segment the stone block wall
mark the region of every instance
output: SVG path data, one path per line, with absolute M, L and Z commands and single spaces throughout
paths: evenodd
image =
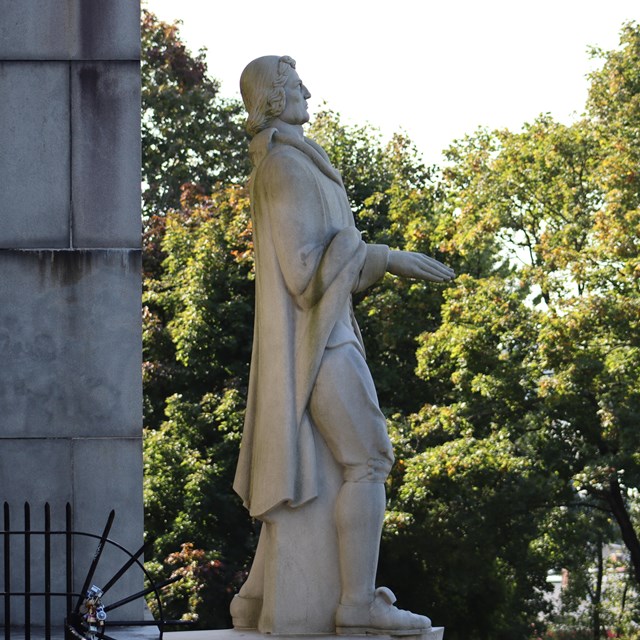
M 34 527 L 40 526 L 42 504 L 50 502 L 55 527 L 64 521 L 64 503 L 72 503 L 75 530 L 100 533 L 111 508 L 117 513 L 110 537 L 133 552 L 141 545 L 143 532 L 141 431 L 142 421 L 140 296 L 141 292 L 139 5 L 138 0 L 0 0 L 0 293 L 0 503 L 7 501 L 16 515 L 14 527 L 21 526 L 20 512 L 26 500 L 34 506 Z M 74 566 L 78 590 L 97 544 L 88 539 L 77 545 Z M 110 551 L 93 582 L 106 581 L 127 558 Z M 142 588 L 139 574 L 125 581 L 109 600 Z M 142 616 L 141 601 L 113 614 L 117 618 Z M 56 602 L 53 616 L 64 616 L 64 602 Z M 12 567 L 18 586 L 23 568 Z M 41 606 L 34 600 L 33 608 L 38 616 Z M 40 551 L 34 548 L 34 565 Z

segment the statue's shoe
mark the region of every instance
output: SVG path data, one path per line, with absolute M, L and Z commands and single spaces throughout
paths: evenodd
M 431 628 L 430 618 L 399 609 L 393 605 L 396 599 L 392 591 L 384 586 L 375 590 L 372 604 L 359 606 L 339 605 L 336 614 L 336 631 L 337 635 L 384 634 L 401 636 L 408 635 L 418 635 Z
M 230 607 L 230 611 L 234 628 L 244 630 L 257 629 L 263 601 L 259 598 L 252 598 L 243 596 L 236 594 L 233 598 Z

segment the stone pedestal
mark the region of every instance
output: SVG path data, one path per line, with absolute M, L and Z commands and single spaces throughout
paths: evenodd
M 112 508 L 117 514 L 110 537 L 133 552 L 141 545 L 143 532 L 141 431 L 142 415 L 140 296 L 141 292 L 139 4 L 136 0 L 19 0 L 0 0 L 0 150 L 0 363 L 0 507 L 6 501 L 11 507 L 13 530 L 21 529 L 24 502 L 32 504 L 32 529 L 43 529 L 43 504 L 50 503 L 53 529 L 64 528 L 66 502 L 72 505 L 74 530 L 100 534 Z M 96 541 L 84 540 L 75 545 L 74 588 L 80 589 L 96 548 Z M 107 581 L 126 560 L 126 556 L 106 552 L 93 582 Z M 142 585 L 141 573 L 130 572 L 110 594 L 110 601 L 138 591 Z M 42 591 L 42 556 L 34 545 L 32 591 Z M 25 579 L 21 558 L 12 557 L 12 590 L 19 590 Z M 142 600 L 117 611 L 123 619 L 142 618 Z M 53 600 L 52 621 L 61 624 L 65 611 L 64 599 Z M 64 569 L 54 565 L 52 590 L 64 591 Z M 33 597 L 32 622 L 42 624 L 42 597 Z M 12 623 L 21 623 L 22 600 L 13 598 Z M 64 558 L 55 548 L 52 557 L 59 564 Z M 0 606 L 0 626 L 4 621 L 4 608 Z M 0 553 L 0 584 L 4 572 Z
M 159 631 L 157 627 L 138 626 L 136 627 L 115 627 L 107 629 L 106 633 L 111 636 L 128 640 L 157 640 L 159 636 Z M 47 640 L 47 635 L 44 629 L 36 627 L 31 629 L 31 636 L 30 640 Z M 63 627 L 53 629 L 50 636 L 50 640 L 65 640 L 65 633 Z M 24 629 L 12 629 L 11 640 L 23 640 L 24 636 Z M 188 639 L 190 640 L 197 640 L 197 637 Z M 164 634 L 165 637 L 171 634 Z
M 256 631 L 241 631 L 230 629 L 228 630 L 194 631 L 168 632 L 163 637 L 167 640 L 278 640 L 282 638 L 288 638 L 292 636 L 274 634 L 267 636 Z M 444 640 L 444 627 L 434 627 L 424 634 L 411 636 L 391 636 L 387 635 L 365 636 L 343 636 L 316 634 L 304 635 L 305 640 L 362 640 L 366 637 L 370 640 L 388 640 L 401 638 L 403 640 Z

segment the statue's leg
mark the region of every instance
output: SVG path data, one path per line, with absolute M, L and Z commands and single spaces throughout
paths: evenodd
M 428 618 L 398 609 L 393 604 L 395 597 L 388 588 L 375 589 L 375 581 L 386 500 L 384 482 L 393 464 L 393 454 L 386 428 L 386 421 L 379 408 L 374 385 L 363 355 L 355 344 L 347 343 L 325 351 L 309 406 L 312 419 L 325 440 L 335 459 L 342 466 L 344 481 L 336 501 L 336 521 L 341 581 L 340 603 L 336 613 L 336 631 L 341 634 L 362 633 L 409 635 L 417 634 L 431 626 Z
M 340 603 L 352 605 L 370 603 L 374 596 L 379 547 L 386 503 L 384 483 L 393 464 L 393 451 L 388 437 L 385 418 L 379 408 L 374 385 L 363 355 L 355 344 L 347 343 L 325 351 L 309 406 L 311 416 L 337 462 L 342 466 L 344 482 L 338 494 L 335 510 L 339 552 L 341 584 Z
M 380 482 L 345 482 L 339 492 L 336 507 L 336 519 L 339 549 L 341 584 L 341 604 L 356 605 L 369 604 L 372 600 L 375 588 L 375 580 L 378 562 L 379 548 L 386 502 L 384 484 Z

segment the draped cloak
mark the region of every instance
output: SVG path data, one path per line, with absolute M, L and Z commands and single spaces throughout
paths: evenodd
M 297 507 L 317 497 L 318 473 L 315 451 L 314 434 L 307 407 L 325 348 L 347 341 L 362 342 L 351 308 L 351 293 L 366 288 L 383 276 L 386 270 L 389 248 L 383 245 L 366 245 L 357 230 L 340 175 L 332 166 L 324 150 L 311 140 L 286 137 L 273 128 L 255 135 L 249 149 L 254 168 L 250 180 L 250 189 L 256 272 L 256 292 L 254 334 L 245 422 L 234 487 L 253 517 L 260 517 L 283 503 Z

